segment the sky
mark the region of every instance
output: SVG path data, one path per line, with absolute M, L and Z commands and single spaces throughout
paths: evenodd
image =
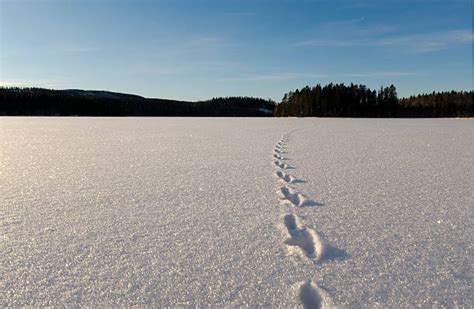
M 309 85 L 336 83 L 362 83 L 375 90 L 394 83 L 401 97 L 434 91 L 473 90 L 473 24 L 471 0 L 206 0 L 0 0 L 0 86 L 30 86 L 58 89 L 94 89 L 136 94 L 147 97 L 189 100 L 201 100 L 221 96 L 253 96 L 272 99 L 279 102 L 285 93 Z

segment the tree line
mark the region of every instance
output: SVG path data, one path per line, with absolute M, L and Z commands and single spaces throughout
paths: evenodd
M 473 91 L 465 92 L 446 92 L 426 94 L 399 99 L 395 86 L 381 87 L 378 91 L 372 90 L 364 85 L 351 84 L 347 86 L 343 84 L 331 84 L 325 86 L 317 85 L 311 88 L 307 86 L 285 94 L 281 102 L 276 108 L 274 114 L 278 117 L 290 116 L 303 117 L 470 117 L 474 117 Z
M 401 108 L 409 115 L 415 115 L 418 117 L 474 117 L 474 91 L 464 92 L 463 91 L 459 92 L 452 91 L 450 92 L 440 92 L 438 93 L 434 92 L 430 94 L 423 94 L 401 99 L 400 104 Z
M 395 85 L 381 87 L 377 92 L 364 85 L 350 84 L 349 86 L 332 83 L 324 86 L 318 85 L 311 87 L 307 86 L 285 94 L 278 106 L 274 101 L 251 97 L 227 97 L 195 102 L 160 99 L 150 99 L 139 96 L 104 91 L 56 90 L 33 88 L 0 87 L 0 115 L 36 116 L 199 116 L 243 117 L 264 116 L 331 117 L 474 117 L 473 91 L 431 93 L 399 99 Z
M 276 103 L 270 100 L 250 97 L 236 97 L 214 98 L 210 100 L 194 102 L 160 99 L 148 99 L 139 96 L 101 91 L 67 90 L 53 90 L 37 88 L 5 88 L 0 88 L 0 115 L 45 116 L 211 116 L 234 117 L 272 116 Z

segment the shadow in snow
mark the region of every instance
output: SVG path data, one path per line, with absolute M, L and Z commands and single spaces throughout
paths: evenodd
M 300 288 L 299 298 L 305 309 L 308 308 L 317 309 L 322 308 L 322 300 L 320 294 L 316 285 L 310 280 L 308 280 L 301 285 Z
M 318 234 L 322 242 L 324 242 L 324 253 L 321 258 L 321 262 L 328 261 L 341 261 L 346 259 L 350 256 L 349 255 L 345 250 L 338 248 L 330 244 L 324 234 L 325 233 L 319 232 Z

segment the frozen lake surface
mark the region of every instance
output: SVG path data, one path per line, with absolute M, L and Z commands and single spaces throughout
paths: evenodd
M 261 306 L 287 307 L 434 306 L 471 306 L 474 302 L 473 237 L 474 121 L 458 119 L 404 120 L 382 119 L 289 119 L 124 118 L 0 118 L 0 306 L 33 305 L 62 305 Z

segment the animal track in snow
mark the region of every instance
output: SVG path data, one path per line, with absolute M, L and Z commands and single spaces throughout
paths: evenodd
M 291 169 L 293 168 L 288 165 L 279 161 L 280 160 L 274 160 L 274 165 L 282 169 Z
M 300 300 L 303 305 L 304 308 L 317 308 L 315 309 L 323 308 L 323 303 L 322 298 L 320 294 L 319 289 L 311 280 L 307 280 L 309 281 L 304 282 L 300 285 L 299 292 L 299 296 Z
M 287 160 L 287 158 L 282 156 L 278 154 L 273 154 L 273 156 L 275 159 L 282 160 Z
M 316 261 L 317 262 L 323 256 L 324 250 L 324 245 L 321 241 L 317 233 L 312 229 L 306 226 L 293 214 L 288 214 L 284 216 L 284 224 L 287 230 L 289 238 L 285 240 L 285 244 L 289 246 L 298 248 L 300 252 L 307 256 L 307 257 Z
M 293 176 L 289 175 L 286 174 L 281 171 L 277 171 L 275 174 L 279 179 L 285 182 L 289 183 L 293 183 L 295 180 L 295 178 Z
M 296 178 L 281 171 L 277 171 L 276 173 L 275 171 L 275 176 L 277 177 L 282 181 L 288 183 L 296 184 L 299 183 L 305 183 L 305 181 L 297 179 Z
M 322 206 L 323 204 L 307 199 L 303 194 L 299 193 L 288 187 L 285 186 L 280 188 L 279 192 L 281 200 L 285 201 L 286 200 L 288 201 L 295 206 L 301 207 L 318 206 Z
M 323 204 L 307 199 L 305 195 L 295 190 L 287 185 L 285 185 L 278 190 L 281 202 L 284 206 L 290 204 L 292 210 L 283 217 L 283 223 L 286 237 L 284 241 L 290 254 L 295 254 L 303 258 L 307 258 L 315 263 L 319 263 L 328 260 L 344 258 L 348 255 L 344 251 L 330 245 L 326 241 L 323 235 L 305 224 L 295 212 L 299 212 L 297 208 L 309 206 L 322 206 Z M 330 297 L 311 280 L 309 280 L 298 284 L 299 299 L 304 308 L 322 308 L 326 306 L 332 306 Z M 287 184 L 299 183 L 304 181 L 298 180 L 283 171 L 294 168 L 281 161 L 288 160 L 282 155 L 289 152 L 285 150 L 285 145 L 289 140 L 289 135 L 298 129 L 285 133 L 274 147 L 272 156 L 274 165 L 277 169 L 274 174 L 279 180 Z

